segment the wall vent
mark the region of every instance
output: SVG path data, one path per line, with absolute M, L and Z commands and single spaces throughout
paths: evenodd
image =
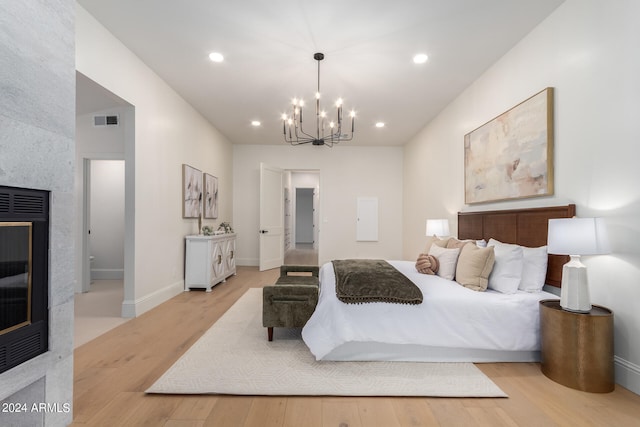
M 98 127 L 107 126 L 118 126 L 119 122 L 119 116 L 117 115 L 95 115 L 93 118 L 93 122 L 94 126 Z

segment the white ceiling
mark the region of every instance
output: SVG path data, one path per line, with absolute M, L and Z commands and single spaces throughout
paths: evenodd
M 288 112 L 293 96 L 311 101 L 316 90 L 317 64 L 313 58 L 314 52 L 324 52 L 325 58 L 321 65 L 321 89 L 324 108 L 329 111 L 334 100 L 342 96 L 347 111 L 353 109 L 357 112 L 355 139 L 349 145 L 401 145 L 411 138 L 472 82 L 555 9 L 564 0 L 303 0 L 212 0 L 165 1 L 153 0 L 77 0 L 80 4 L 171 86 L 231 141 L 237 144 L 282 144 L 282 113 Z M 429 55 L 427 64 L 415 65 L 411 58 L 420 51 Z M 214 50 L 226 56 L 224 63 L 212 63 L 207 57 Z M 255 128 L 250 125 L 251 120 L 261 120 L 262 126 Z M 387 123 L 381 130 L 373 126 L 378 120 Z M 80 103 L 84 95 L 80 88 L 77 96 Z

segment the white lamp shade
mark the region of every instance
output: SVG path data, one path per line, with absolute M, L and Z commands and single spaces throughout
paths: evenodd
M 548 253 L 560 255 L 597 255 L 610 253 L 610 248 L 604 224 L 603 218 L 567 218 L 563 219 L 550 219 L 548 226 Z
M 426 222 L 426 236 L 450 236 L 449 225 L 449 221 L 446 219 L 427 219 Z
M 570 261 L 563 266 L 560 306 L 564 309 L 573 312 L 585 313 L 591 310 L 587 270 L 586 266 L 580 262 L 580 255 L 595 255 L 609 253 L 610 249 L 603 222 L 601 218 L 567 218 L 563 219 L 550 219 L 548 226 L 548 253 L 560 255 L 570 255 Z

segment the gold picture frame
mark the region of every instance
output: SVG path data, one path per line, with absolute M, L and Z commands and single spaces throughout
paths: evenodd
M 472 204 L 553 195 L 553 136 L 554 132 L 553 111 L 554 92 L 552 87 L 548 87 L 529 98 L 464 136 L 465 204 Z

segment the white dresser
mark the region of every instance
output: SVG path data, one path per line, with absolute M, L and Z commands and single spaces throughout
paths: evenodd
M 200 235 L 186 236 L 185 265 L 185 291 L 195 288 L 204 288 L 209 293 L 212 287 L 221 282 L 225 281 L 227 277 L 236 274 L 235 254 L 236 238 L 235 233 L 210 236 Z

